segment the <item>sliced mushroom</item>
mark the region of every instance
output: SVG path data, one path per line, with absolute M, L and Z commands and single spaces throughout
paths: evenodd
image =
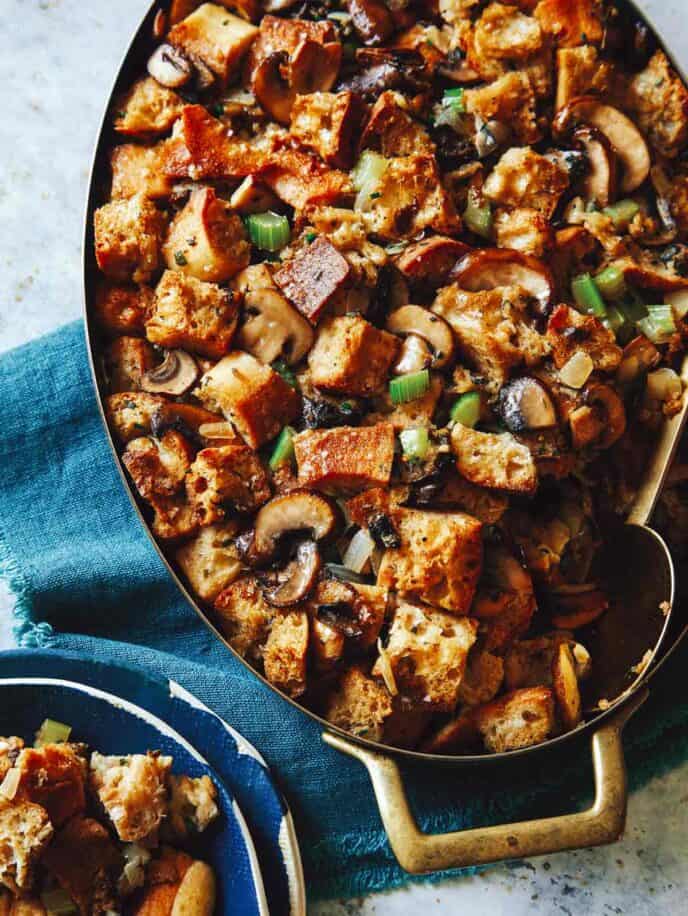
M 358 615 L 367 609 L 355 588 L 349 583 L 336 578 L 330 578 L 322 582 L 318 589 L 317 595 L 313 602 L 316 606 L 315 611 L 317 619 L 327 624 L 343 634 L 346 638 L 358 638 L 363 635 L 364 629 Z
M 274 209 L 278 204 L 278 200 L 271 190 L 259 182 L 253 175 L 245 178 L 235 190 L 230 198 L 230 205 L 232 209 L 244 214 L 259 213 Z
M 283 124 L 289 124 L 291 112 L 296 95 L 330 90 L 336 80 L 341 60 L 341 46 L 339 42 L 319 43 L 304 38 L 297 47 L 290 58 L 285 51 L 274 52 L 263 59 L 256 68 L 252 77 L 252 89 L 259 102 L 272 118 Z
M 167 351 L 162 363 L 144 374 L 141 380 L 141 388 L 149 393 L 166 394 L 174 396 L 184 395 L 195 383 L 199 374 L 198 367 L 193 357 L 183 350 L 177 349 Z
M 319 541 L 331 535 L 335 529 L 338 520 L 336 511 L 331 502 L 322 495 L 304 490 L 295 490 L 285 495 L 276 497 L 264 505 L 256 515 L 252 551 L 259 560 L 269 560 L 276 552 L 280 539 L 286 534 L 300 532 L 308 532 L 314 541 Z
M 466 254 L 470 249 L 466 244 L 450 237 L 437 235 L 409 245 L 396 259 L 395 264 L 398 270 L 406 277 L 411 280 L 423 280 L 434 286 L 444 284 L 452 268 L 458 260 Z
M 395 27 L 390 9 L 380 0 L 347 0 L 346 5 L 350 15 L 352 24 L 366 46 L 380 44 L 391 35 Z
M 654 164 L 650 170 L 650 178 L 655 194 L 656 209 L 662 226 L 662 231 L 651 237 L 643 237 L 643 243 L 652 246 L 667 245 L 675 241 L 678 233 L 678 228 L 672 212 L 670 203 L 671 189 L 671 182 L 664 169 L 660 165 Z
M 603 103 L 598 98 L 591 96 L 581 96 L 571 100 L 556 116 L 552 125 L 554 136 L 564 136 L 574 124 L 586 124 L 596 128 L 607 138 L 622 165 L 622 175 L 620 181 L 620 190 L 625 193 L 631 192 L 639 187 L 648 176 L 651 162 L 647 145 L 638 129 L 630 119 L 618 109 Z
M 289 124 L 291 111 L 296 96 L 296 92 L 289 82 L 289 65 L 287 52 L 279 51 L 265 57 L 255 69 L 252 79 L 252 88 L 255 95 L 261 105 L 272 118 L 282 124 Z
M 329 42 L 324 44 L 306 39 L 301 42 L 295 50 L 291 60 L 290 71 L 290 81 L 297 94 L 303 95 L 315 92 L 326 92 L 330 90 L 336 81 L 341 61 L 341 46 L 339 42 Z
M 431 366 L 433 361 L 433 355 L 426 341 L 414 334 L 410 334 L 404 338 L 397 360 L 392 368 L 395 375 L 402 375 L 421 371 Z
M 556 699 L 563 726 L 567 731 L 574 728 L 581 722 L 581 699 L 576 672 L 576 665 L 571 649 L 568 644 L 564 642 L 559 645 L 552 664 L 552 684 L 554 695 Z
M 588 169 L 582 184 L 584 194 L 587 200 L 592 201 L 600 208 L 606 207 L 615 199 L 617 184 L 617 158 L 606 135 L 592 126 L 582 126 L 573 131 L 572 137 L 583 149 L 587 157 Z
M 265 600 L 272 605 L 278 607 L 285 607 L 296 604 L 304 600 L 315 585 L 321 568 L 321 562 L 317 546 L 314 541 L 305 540 L 299 543 L 293 557 L 283 568 L 269 571 L 261 576 L 261 583 Z
M 604 424 L 603 431 L 597 443 L 600 448 L 604 449 L 608 448 L 622 436 L 626 427 L 626 414 L 623 401 L 613 388 L 606 384 L 596 383 L 591 385 L 586 389 L 585 398 L 588 405 L 592 405 L 595 409 L 601 412 Z
M 471 252 L 462 258 L 451 273 L 451 278 L 456 281 L 461 288 L 471 292 L 509 286 L 521 286 L 536 300 L 541 311 L 546 312 L 553 295 L 554 283 L 550 271 L 542 262 L 531 256 L 509 249 L 487 248 Z
M 148 60 L 147 67 L 149 74 L 161 85 L 169 88 L 176 89 L 186 85 L 192 77 L 194 69 L 190 60 L 177 48 L 169 44 L 161 44 L 153 53 Z
M 555 408 L 551 398 L 541 383 L 530 377 L 522 377 L 510 381 L 501 388 L 498 399 L 497 408 L 505 424 L 510 431 L 515 433 L 555 426 L 557 422 L 557 417 Z
M 655 345 L 646 337 L 639 335 L 631 340 L 624 348 L 622 360 L 616 372 L 616 381 L 622 385 L 626 385 L 634 381 L 642 374 L 648 371 L 659 363 L 661 359 L 661 354 Z M 665 301 L 669 301 L 668 295 Z M 688 297 L 688 292 L 684 295 Z
M 238 334 L 238 346 L 249 352 L 263 363 L 270 364 L 279 357 L 283 357 L 289 364 L 297 364 L 311 348 L 314 338 L 314 331 L 310 324 L 276 289 L 260 289 L 247 292 L 244 305 L 247 317 Z
M 420 306 L 414 305 L 406 305 L 390 314 L 386 323 L 386 329 L 393 333 L 406 336 L 411 335 L 424 340 L 431 348 L 433 353 L 432 366 L 438 369 L 446 366 L 452 358 L 454 351 L 454 340 L 451 328 L 444 319 Z

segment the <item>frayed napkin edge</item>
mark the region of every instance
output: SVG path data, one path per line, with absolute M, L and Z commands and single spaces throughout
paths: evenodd
M 7 583 L 14 599 L 13 620 L 13 634 L 18 646 L 22 648 L 51 648 L 54 642 L 54 635 L 52 626 L 46 622 L 36 623 L 33 619 L 33 604 L 30 590 L 23 573 L 4 537 L 0 530 L 0 578 Z

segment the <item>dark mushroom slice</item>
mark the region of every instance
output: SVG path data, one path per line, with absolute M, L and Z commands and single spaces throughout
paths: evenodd
M 417 305 L 406 305 L 390 314 L 386 323 L 386 329 L 392 333 L 406 336 L 410 335 L 423 340 L 429 345 L 432 351 L 432 367 L 438 369 L 446 367 L 452 359 L 454 352 L 454 338 L 451 328 L 445 320 L 424 308 Z
M 264 58 L 255 69 L 252 78 L 252 89 L 259 103 L 272 118 L 283 124 L 289 124 L 292 108 L 297 94 L 307 94 L 319 91 L 328 91 L 336 81 L 341 61 L 341 46 L 337 41 L 324 44 L 307 39 L 303 39 L 290 57 L 285 51 L 277 51 Z
M 319 494 L 304 490 L 295 490 L 287 494 L 273 498 L 260 509 L 255 518 L 252 551 L 259 560 L 269 560 L 275 555 L 280 539 L 286 535 L 301 532 L 309 533 L 312 540 L 319 541 L 329 537 L 335 530 L 338 520 L 338 514 L 331 501 Z
M 326 92 L 331 89 L 337 78 L 341 62 L 341 44 L 337 42 L 328 42 L 324 44 L 306 39 L 299 44 L 295 51 L 291 60 L 290 75 L 291 84 L 297 93 L 302 95 L 317 92 Z
M 148 72 L 159 84 L 168 88 L 177 89 L 187 84 L 193 75 L 194 68 L 190 60 L 177 48 L 169 44 L 161 44 L 153 53 L 148 60 L 147 67 Z
M 675 241 L 678 234 L 678 227 L 671 210 L 670 200 L 671 194 L 671 182 L 662 166 L 655 164 L 650 168 L 650 180 L 655 193 L 655 205 L 662 228 L 660 232 L 650 237 L 643 237 L 642 241 L 645 245 L 654 246 L 668 245 Z
M 510 381 L 501 388 L 497 402 L 497 409 L 509 431 L 516 433 L 555 426 L 557 422 L 557 415 L 552 399 L 542 384 L 532 377 L 521 377 Z
M 281 357 L 290 365 L 298 363 L 311 348 L 314 338 L 314 332 L 309 322 L 275 289 L 261 289 L 248 292 L 244 300 L 244 310 L 247 317 L 239 331 L 237 342 L 239 347 L 249 352 L 263 363 L 270 364 Z
M 166 351 L 163 362 L 147 372 L 141 378 L 141 389 L 150 393 L 165 394 L 173 396 L 181 396 L 191 389 L 198 378 L 199 370 L 195 360 L 191 355 L 180 349 Z
M 375 101 L 383 91 L 391 89 L 418 93 L 428 89 L 428 83 L 425 71 L 425 62 L 419 53 L 411 49 L 359 48 L 356 52 L 356 62 L 358 67 L 354 74 L 339 82 L 337 91 L 347 90 L 357 94 L 369 101 Z
M 395 259 L 395 266 L 407 279 L 424 281 L 434 286 L 442 285 L 446 280 L 451 270 L 458 260 L 471 250 L 466 244 L 450 237 L 437 235 L 411 244 Z
M 401 540 L 392 520 L 389 516 L 384 513 L 376 513 L 370 517 L 368 524 L 368 529 L 371 536 L 377 547 L 381 549 L 393 548 L 397 548 L 401 546 Z
M 594 127 L 606 137 L 622 165 L 622 174 L 620 180 L 620 190 L 625 193 L 630 193 L 639 187 L 648 176 L 651 162 L 648 147 L 640 132 L 633 122 L 617 108 L 603 103 L 595 96 L 581 96 L 571 100 L 556 116 L 552 125 L 553 135 L 560 137 L 566 135 L 572 126 L 584 124 Z
M 278 607 L 286 607 L 299 603 L 305 599 L 315 585 L 321 568 L 321 561 L 317 546 L 313 540 L 304 540 L 299 543 L 292 558 L 282 568 L 268 571 L 260 576 L 260 580 L 265 600 L 272 605 Z
M 346 0 L 346 5 L 350 15 L 352 24 L 362 41 L 368 45 L 375 45 L 380 44 L 391 35 L 394 30 L 394 23 L 389 8 L 380 0 Z
M 593 201 L 600 209 L 607 206 L 615 200 L 618 178 L 617 157 L 607 137 L 599 130 L 591 126 L 581 126 L 574 130 L 571 138 L 582 146 L 587 158 L 587 173 L 582 182 L 582 189 L 586 200 Z
M 279 51 L 265 57 L 256 68 L 252 77 L 252 89 L 258 101 L 264 110 L 275 120 L 283 124 L 289 124 L 291 112 L 296 95 L 295 89 L 290 85 L 289 76 L 289 62 L 288 55 L 283 51 Z
M 531 256 L 508 249 L 487 248 L 474 251 L 464 256 L 452 271 L 451 278 L 458 283 L 459 287 L 468 291 L 477 291 L 509 286 L 522 286 L 537 303 L 541 312 L 546 313 L 553 297 L 554 281 L 549 270 L 542 262 Z

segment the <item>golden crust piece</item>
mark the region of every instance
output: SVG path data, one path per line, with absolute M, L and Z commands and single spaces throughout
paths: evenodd
M 338 169 L 350 169 L 353 163 L 353 154 L 356 135 L 360 128 L 363 114 L 362 106 L 359 98 L 350 92 L 316 92 L 305 95 L 297 95 L 291 113 L 290 133 L 304 146 L 311 148 L 329 165 Z
M 131 440 L 122 455 L 122 460 L 140 495 L 149 502 L 154 502 L 157 497 L 168 497 L 180 492 L 193 459 L 193 453 L 187 440 L 178 431 L 170 429 L 166 431 L 160 439 L 144 436 Z
M 171 182 L 162 171 L 163 159 L 163 150 L 161 146 L 147 146 L 132 143 L 116 146 L 110 153 L 110 163 L 112 172 L 111 199 L 127 199 L 137 195 L 150 199 L 163 199 L 169 196 L 172 186 Z
M 534 143 L 540 138 L 542 131 L 537 122 L 536 113 L 536 99 L 531 81 L 526 73 L 514 71 L 504 74 L 494 81 L 482 87 L 465 91 L 466 111 L 478 116 L 484 121 L 496 120 L 509 125 L 518 143 Z
M 432 375 L 428 391 L 420 397 L 405 403 L 394 405 L 388 391 L 384 391 L 375 401 L 376 410 L 366 415 L 363 421 L 364 425 L 375 425 L 379 423 L 391 423 L 396 433 L 408 427 L 428 427 L 432 425 L 432 419 L 443 391 L 442 379 L 437 375 Z
M 534 11 L 534 16 L 539 22 L 544 32 L 553 37 L 559 47 L 573 47 L 583 44 L 597 44 L 602 41 L 604 30 L 602 19 L 602 4 L 597 0 L 540 0 Z
M 562 304 L 557 307 L 550 317 L 547 329 L 547 337 L 552 347 L 552 358 L 557 368 L 562 368 L 576 352 L 583 351 L 592 359 L 595 370 L 610 373 L 617 369 L 621 361 L 623 353 L 621 348 L 617 345 L 614 333 L 593 316 L 586 316 L 574 309 Z
M 475 485 L 513 492 L 534 493 L 537 487 L 537 473 L 535 463 L 529 449 L 509 433 L 496 434 L 477 431 L 460 423 L 456 423 L 451 434 L 452 448 L 456 457 L 458 471 Z
M 457 617 L 427 606 L 417 606 L 402 602 L 398 607 L 391 622 L 388 641 L 384 651 L 392 671 L 397 688 L 402 692 L 439 711 L 451 711 L 456 706 L 469 652 L 475 641 L 478 622 L 467 617 Z M 381 663 L 379 659 L 373 669 L 374 674 L 381 676 Z
M 327 167 L 317 156 L 308 151 L 290 146 L 282 140 L 275 142 L 274 148 L 269 152 L 264 153 L 263 165 L 257 175 L 282 201 L 298 211 L 319 203 L 328 204 L 350 199 L 353 195 L 353 187 L 350 176 L 345 172 Z
M 113 279 L 141 283 L 148 281 L 160 266 L 160 249 L 166 218 L 153 203 L 140 194 L 131 198 L 111 201 L 95 211 L 94 218 L 95 247 L 97 263 L 102 272 Z
M 124 392 L 108 396 L 106 400 L 106 415 L 109 425 L 117 440 L 125 443 L 145 435 L 151 432 L 151 424 L 156 413 L 165 403 L 165 399 L 161 396 L 154 395 L 143 392 Z
M 662 51 L 658 49 L 643 70 L 636 74 L 628 88 L 628 105 L 637 120 L 638 125 L 653 146 L 662 154 L 668 157 L 675 157 L 685 145 L 688 138 L 688 91 Z
M 557 74 L 557 85 L 555 107 L 557 111 L 562 108 L 572 99 L 592 92 L 605 93 L 611 85 L 613 75 L 613 66 L 609 61 L 601 60 L 597 48 L 592 45 L 582 45 L 577 47 L 563 48 L 559 49 L 556 54 Z
M 229 136 L 226 125 L 212 116 L 201 105 L 186 105 L 175 125 L 172 137 L 164 142 L 161 157 L 163 170 L 168 177 L 197 179 L 245 178 L 266 165 L 266 152 L 246 141 Z
M 133 754 L 125 757 L 117 756 L 106 756 L 93 752 L 90 763 L 90 777 L 91 785 L 113 824 L 120 840 L 127 842 L 135 842 L 155 834 L 167 812 L 167 795 L 166 780 L 172 764 L 172 758 L 150 753 L 145 755 Z
M 221 591 L 215 600 L 214 607 L 218 626 L 233 648 L 243 657 L 257 659 L 268 635 L 270 622 L 276 611 L 264 601 L 262 590 L 253 576 L 242 576 Z
M 205 601 L 211 602 L 240 575 L 242 564 L 234 540 L 237 530 L 236 522 L 231 521 L 220 524 L 209 525 L 203 528 L 197 536 L 176 551 L 175 558 L 195 594 Z
M 204 449 L 198 453 L 186 476 L 185 484 L 188 500 L 202 525 L 209 524 L 222 520 L 229 511 L 245 512 L 254 511 L 271 497 L 271 490 L 267 474 L 257 454 L 248 446 L 242 443 Z
M 301 399 L 294 389 L 284 381 L 280 375 L 248 354 L 240 351 L 235 351 L 221 360 L 201 378 L 199 386 L 193 394 L 210 409 L 224 415 L 236 428 L 248 445 L 255 449 L 272 438 L 299 413 Z
M 138 337 L 121 336 L 112 341 L 105 351 L 105 365 L 109 381 L 109 389 L 112 393 L 132 391 L 140 390 L 143 375 L 152 368 L 156 362 L 155 353 L 150 343 Z
M 391 716 L 393 711 L 392 698 L 385 686 L 370 677 L 358 666 L 352 666 L 345 671 L 340 678 L 337 687 L 329 697 L 325 712 L 325 718 L 333 724 L 360 737 L 365 737 L 378 742 L 383 738 L 385 721 Z
M 553 246 L 554 242 L 554 234 L 551 226 L 543 214 L 534 209 L 524 208 L 516 208 L 512 210 L 501 210 L 494 215 L 494 225 L 497 247 L 508 248 L 542 259 Z
M 20 752 L 15 765 L 19 774 L 19 783 L 15 797 L 15 801 L 26 801 L 46 808 L 53 826 L 58 827 L 75 815 L 83 812 L 86 804 L 85 791 L 86 763 L 72 744 L 51 744 L 41 748 L 26 748 Z
M 119 285 L 104 279 L 97 284 L 94 311 L 99 325 L 110 334 L 138 335 L 143 337 L 146 315 L 152 303 L 154 293 L 150 287 L 139 287 Z
M 318 430 L 305 430 L 294 437 L 294 446 L 298 468 L 298 480 L 300 486 L 335 492 L 350 491 L 389 484 L 394 456 L 394 430 L 390 424 L 382 423 L 371 427 L 340 427 Z
M 167 267 L 207 282 L 223 283 L 249 265 L 251 249 L 243 223 L 239 215 L 232 210 L 227 202 L 218 197 L 212 188 L 203 188 L 193 191 L 188 201 L 171 222 L 162 250 Z
M 474 40 L 477 53 L 488 58 L 515 60 L 525 60 L 540 50 L 543 42 L 542 30 L 537 20 L 522 13 L 515 4 L 511 6 L 500 3 L 490 3 L 475 24 Z
M 180 348 L 211 358 L 219 359 L 229 351 L 238 322 L 239 310 L 239 297 L 214 283 L 208 283 L 175 270 L 166 270 L 156 288 L 153 302 L 146 324 L 146 336 L 151 342 L 167 348 Z
M 476 706 L 488 702 L 494 698 L 501 687 L 504 676 L 504 663 L 501 657 L 486 650 L 478 650 L 474 647 L 469 656 L 468 661 L 459 690 L 459 701 L 469 707 Z
M 284 52 L 290 57 L 302 41 L 309 40 L 323 45 L 337 41 L 337 32 L 332 22 L 326 19 L 315 21 L 300 19 L 287 19 L 266 14 L 261 20 L 258 36 L 252 44 L 246 64 L 246 71 L 251 75 L 264 59 L 276 52 Z
M 168 40 L 192 57 L 197 56 L 224 82 L 237 72 L 243 59 L 259 31 L 256 27 L 227 11 L 224 7 L 211 3 L 205 3 L 170 30 Z
M 532 208 L 541 212 L 546 219 L 551 219 L 562 193 L 567 189 L 569 182 L 568 175 L 564 167 L 527 147 L 513 147 L 504 153 L 497 164 L 487 178 L 482 189 L 485 196 L 496 203 L 508 206 Z
M 269 681 L 292 697 L 298 697 L 306 690 L 306 666 L 309 638 L 309 624 L 308 615 L 303 611 L 280 612 L 274 617 L 263 652 L 265 675 Z
M 415 597 L 460 615 L 468 613 L 481 570 L 482 558 L 481 522 L 467 514 L 425 511 L 413 509 L 399 509 L 394 515 L 401 541 L 400 547 L 386 549 L 381 561 L 377 581 L 378 585 Z
M 144 137 L 161 135 L 169 131 L 185 105 L 181 97 L 172 90 L 161 85 L 150 76 L 136 81 L 131 88 L 118 102 L 114 124 L 115 130 L 119 133 L 135 137 Z
M 360 149 L 372 149 L 378 151 L 385 157 L 414 155 L 418 154 L 435 155 L 435 146 L 423 126 L 409 115 L 405 109 L 407 102 L 402 94 L 391 91 L 385 91 L 379 97 L 370 111 L 360 142 Z
M 16 893 L 30 889 L 33 877 L 34 868 L 44 852 L 53 835 L 53 829 L 47 812 L 42 806 L 28 802 L 10 802 L 0 795 L 0 883 Z
M 545 687 L 534 687 L 514 691 L 476 709 L 473 714 L 474 720 L 483 738 L 486 748 L 490 751 L 499 753 L 533 745 L 545 740 L 552 733 L 555 723 L 552 691 Z
M 317 338 L 308 359 L 313 384 L 317 387 L 342 394 L 367 396 L 381 390 L 386 383 L 391 366 L 399 351 L 400 343 L 398 336 L 377 328 L 360 316 L 337 316 L 327 320 L 320 325 Z

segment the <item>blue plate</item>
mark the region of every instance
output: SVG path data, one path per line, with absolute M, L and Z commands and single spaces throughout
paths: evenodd
M 207 772 L 222 788 L 224 816 L 222 827 L 211 828 L 207 858 L 217 868 L 224 900 L 217 913 L 304 916 L 305 894 L 301 862 L 291 814 L 262 757 L 244 738 L 175 682 L 154 679 L 133 668 L 105 664 L 54 651 L 18 651 L 2 653 L 0 688 L 0 734 L 18 732 L 28 738 L 45 716 L 72 723 L 75 735 L 108 754 L 158 748 L 175 756 L 175 769 L 196 774 Z M 26 683 L 35 678 L 59 682 L 51 684 Z

